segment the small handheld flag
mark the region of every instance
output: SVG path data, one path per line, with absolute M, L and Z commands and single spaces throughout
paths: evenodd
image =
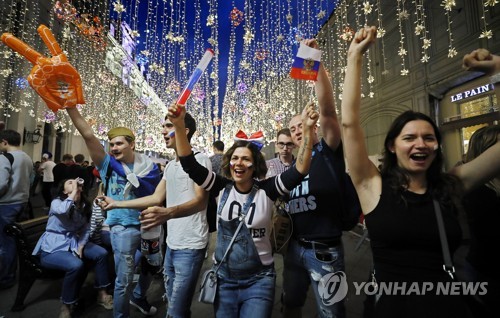
M 186 85 L 179 97 L 176 103 L 179 105 L 184 106 L 186 103 L 194 87 L 198 81 L 201 77 L 214 55 L 214 50 L 208 48 L 205 53 L 193 72 Z M 177 115 L 180 110 L 175 114 Z
M 290 73 L 290 76 L 295 79 L 310 80 L 315 80 L 317 79 L 321 58 L 321 51 L 310 47 L 304 44 L 305 43 L 300 43 L 300 46 L 295 59 L 294 59 Z

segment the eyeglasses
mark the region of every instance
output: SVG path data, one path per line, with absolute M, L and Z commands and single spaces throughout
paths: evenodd
M 294 148 L 295 146 L 293 142 L 284 143 L 282 142 L 278 142 L 277 144 L 278 148 L 282 149 L 286 146 L 288 148 Z

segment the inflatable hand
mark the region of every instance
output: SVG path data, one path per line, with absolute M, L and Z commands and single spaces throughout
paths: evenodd
M 52 55 L 52 58 L 45 57 L 28 45 L 16 37 L 9 33 L 2 34 L 1 39 L 5 44 L 23 56 L 34 65 L 28 77 L 28 81 L 31 86 L 46 103 L 51 110 L 56 112 L 60 109 L 67 108 L 73 108 L 78 104 L 84 104 L 82 85 L 80 76 L 77 70 L 71 65 L 55 39 L 52 33 L 45 25 L 41 25 L 37 30 Z

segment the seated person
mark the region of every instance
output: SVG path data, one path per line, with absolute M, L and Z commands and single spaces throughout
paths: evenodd
M 103 247 L 88 241 L 89 237 L 89 222 L 91 211 L 91 205 L 87 203 L 82 191 L 82 186 L 77 179 L 66 179 L 61 182 L 57 190 L 57 196 L 51 203 L 47 225 L 45 233 L 41 236 L 32 254 L 40 256 L 41 265 L 46 268 L 60 270 L 66 272 L 63 282 L 61 298 L 62 305 L 59 317 L 71 317 L 71 312 L 78 299 L 79 293 L 86 276 L 84 261 L 89 260 L 95 262 L 95 286 L 98 290 L 97 303 L 110 311 L 113 307 L 113 297 L 107 293 L 105 288 L 110 285 L 108 273 L 107 257 L 108 253 Z

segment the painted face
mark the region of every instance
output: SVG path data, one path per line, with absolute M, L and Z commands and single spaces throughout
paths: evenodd
M 134 142 L 130 143 L 126 140 L 124 136 L 117 136 L 110 140 L 109 143 L 110 150 L 112 154 L 117 160 L 125 162 L 132 162 L 133 160 L 133 150 Z
M 166 119 L 164 123 L 163 124 L 162 134 L 164 138 L 167 148 L 171 149 L 176 147 L 175 146 L 175 129 L 172 123 L 169 119 Z
M 245 147 L 240 147 L 236 148 L 231 157 L 230 162 L 230 169 L 231 175 L 233 179 L 236 183 L 242 183 L 246 182 L 251 181 L 254 170 L 253 166 L 254 162 L 251 150 Z
M 406 170 L 411 174 L 416 173 L 425 173 L 432 163 L 436 156 L 436 151 L 439 151 L 439 145 L 432 125 L 426 121 L 422 120 L 415 120 L 407 123 L 403 128 L 395 140 L 393 145 L 389 150 L 397 155 L 398 166 Z
M 300 115 L 296 115 L 290 120 L 288 129 L 289 128 L 291 133 L 291 137 L 293 141 L 296 146 L 300 146 L 302 139 L 302 122 L 301 117 Z
M 284 134 L 282 134 L 278 136 L 276 144 L 276 147 L 280 156 L 285 157 L 290 156 L 292 152 L 295 147 L 295 145 L 291 137 L 288 136 Z

